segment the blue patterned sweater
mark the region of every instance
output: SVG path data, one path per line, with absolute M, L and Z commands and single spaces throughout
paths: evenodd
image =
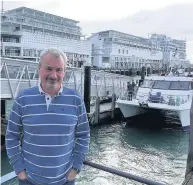
M 82 168 L 84 158 L 89 148 L 90 134 L 90 130 L 84 103 L 80 95 L 74 90 L 64 87 L 62 91 L 48 102 L 47 101 L 48 96 L 47 96 L 39 90 L 38 86 L 36 86 L 22 91 L 15 100 L 11 111 L 6 134 L 6 147 L 8 156 L 16 174 L 24 170 L 26 170 L 28 180 L 35 184 L 48 184 L 56 185 L 65 184 L 68 171 L 73 167 L 78 169 Z M 21 138 L 22 133 L 23 133 L 23 137 Z

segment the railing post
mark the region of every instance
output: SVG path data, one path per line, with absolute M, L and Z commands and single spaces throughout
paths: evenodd
M 100 120 L 100 97 L 98 96 L 96 97 L 95 106 L 95 117 L 94 124 L 98 124 Z
M 73 76 L 74 80 L 75 90 L 77 90 L 77 86 L 76 77 L 74 70 L 73 71 Z
M 91 64 L 88 62 L 86 62 L 84 66 L 84 101 L 87 113 L 90 113 L 90 104 L 91 88 Z
M 81 86 L 80 91 L 82 96 L 83 92 L 83 64 L 81 67 L 81 83 L 80 81 Z
M 116 94 L 114 93 L 112 94 L 112 98 L 111 111 L 111 119 L 114 119 L 115 115 L 115 111 L 116 99 Z
M 114 78 L 112 76 L 112 89 L 113 87 L 112 93 L 115 93 L 115 89 Z
M 104 73 L 104 84 L 105 92 L 107 93 L 107 88 L 106 79 L 106 75 Z M 108 96 L 109 95 L 107 95 L 107 96 Z

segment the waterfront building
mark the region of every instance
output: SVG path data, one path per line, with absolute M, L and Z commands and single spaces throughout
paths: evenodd
M 161 48 L 156 45 L 150 40 L 148 38 L 144 38 L 124 33 L 113 30 L 108 30 L 93 34 L 89 39 L 92 44 L 92 50 L 91 59 L 93 66 L 108 68 L 126 69 L 133 68 L 140 68 L 145 65 L 145 66 L 150 67 L 157 69 L 162 67 L 163 51 L 162 53 Z
M 15 58 L 25 59 L 29 60 L 38 61 L 41 51 L 49 47 L 56 47 L 60 49 L 66 53 L 68 58 L 68 63 L 72 66 L 76 67 L 80 67 L 84 62 L 90 60 L 91 50 L 91 45 L 89 40 L 85 40 L 81 32 L 81 28 L 78 26 L 79 22 L 77 21 L 65 18 L 47 13 L 24 7 L 20 7 L 12 10 L 10 10 L 1 14 L 1 56 Z
M 1 56 L 6 57 L 30 60 L 38 62 L 41 51 L 49 47 L 57 47 L 67 54 L 69 66 L 79 67 L 87 61 L 91 61 L 92 65 L 97 67 L 123 69 L 136 68 L 138 69 L 144 66 L 150 67 L 156 69 L 164 67 L 180 67 L 181 65 L 188 68 L 189 64 L 186 58 L 186 41 L 173 39 L 163 34 L 151 34 L 151 36 L 147 38 L 137 36 L 112 30 L 102 31 L 94 34 L 86 40 L 83 35 L 79 26 L 79 22 L 74 20 L 54 15 L 25 7 L 21 7 L 1 13 Z
M 156 47 L 160 47 L 162 52 L 163 52 L 163 64 L 167 66 L 168 67 L 178 67 L 178 68 L 182 66 L 184 67 L 188 67 L 189 66 L 189 62 L 186 57 L 186 42 L 185 40 L 181 40 L 173 39 L 172 38 L 162 34 L 152 34 L 150 38 L 150 40 Z

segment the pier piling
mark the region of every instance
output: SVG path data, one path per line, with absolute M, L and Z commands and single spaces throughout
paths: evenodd
M 90 63 L 85 63 L 84 70 L 84 101 L 87 113 L 90 113 L 90 103 L 91 97 L 90 99 L 91 93 L 91 67 Z
M 6 110 L 6 100 L 1 100 L 1 118 L 4 118 L 5 120 Z
M 186 170 L 185 179 L 183 183 L 183 185 L 193 185 L 193 102 L 191 106 L 190 117 L 190 126 L 189 141 L 189 147 L 187 161 Z

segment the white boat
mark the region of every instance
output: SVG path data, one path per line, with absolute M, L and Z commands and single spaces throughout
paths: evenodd
M 134 116 L 145 113 L 153 109 L 165 110 L 172 111 L 176 112 L 181 122 L 181 125 L 185 131 L 190 127 L 190 112 L 192 100 L 193 90 L 193 78 L 189 77 L 173 76 L 150 76 L 145 78 L 142 84 L 138 89 L 135 96 L 128 92 L 122 97 L 118 98 L 117 103 L 119 107 L 125 118 L 133 117 Z

